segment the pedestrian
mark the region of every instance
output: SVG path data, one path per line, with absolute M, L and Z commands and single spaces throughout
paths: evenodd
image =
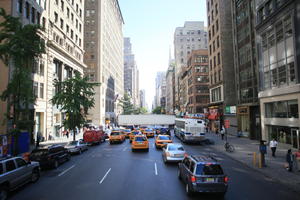
M 275 157 L 276 157 L 275 154 L 278 143 L 275 139 L 274 137 L 270 142 L 269 145 L 271 149 L 272 153 L 272 156 Z
M 297 170 L 300 171 L 300 147 L 296 153 L 295 151 L 295 158 L 297 166 Z
M 261 157 L 260 155 L 261 161 L 260 159 L 262 167 L 266 167 L 265 158 L 265 154 L 267 154 L 267 148 L 263 140 L 261 140 L 260 142 L 259 149 L 260 153 Z
M 288 164 L 288 168 L 287 168 L 289 172 L 292 172 L 293 170 L 293 159 L 294 161 L 293 156 L 291 149 L 288 149 L 286 156 L 286 161 Z
M 217 127 L 215 131 L 216 135 L 218 135 L 219 131 L 219 129 Z
M 69 132 L 70 131 L 66 130 L 66 135 L 68 139 L 69 137 Z
M 221 128 L 221 132 L 220 130 L 221 135 L 221 139 L 224 140 L 225 132 L 224 128 Z
M 41 139 L 40 132 L 37 132 L 37 137 L 36 144 L 36 148 L 40 147 L 39 146 L 40 141 Z

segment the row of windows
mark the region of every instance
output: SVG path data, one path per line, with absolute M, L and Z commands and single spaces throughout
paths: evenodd
M 41 76 L 44 76 L 45 68 L 45 62 L 42 60 L 35 60 L 33 64 L 33 66 L 32 73 L 37 74 Z
M 213 1 L 211 4 L 212 8 L 210 12 L 210 10 L 209 1 L 208 4 L 207 9 L 208 7 L 208 13 L 211 15 L 208 15 L 208 26 L 210 26 L 210 23 L 214 21 L 215 16 L 219 15 L 218 14 L 218 4 L 216 3 L 214 7 L 214 11 L 213 8 Z
M 279 101 L 275 102 L 265 103 L 265 114 L 267 118 L 297 118 L 299 117 L 298 110 L 298 101 L 296 100 L 290 100 L 288 101 Z
M 55 4 L 58 6 L 60 6 L 61 11 L 65 12 L 64 11 L 64 7 L 65 8 L 64 4 L 64 0 L 60 0 L 60 3 L 59 0 L 55 0 Z M 79 5 L 77 3 L 76 6 L 76 13 L 78 13 L 81 19 L 82 15 L 82 11 L 83 10 L 79 9 Z M 68 7 L 66 8 L 67 12 L 67 16 L 69 19 L 70 12 L 70 8 Z M 72 4 L 74 7 L 74 0 L 72 0 Z M 71 13 L 72 19 L 73 17 L 73 13 Z M 80 0 L 80 3 L 82 3 L 82 0 Z M 67 0 L 69 1 L 71 0 Z
M 192 35 L 196 34 L 200 35 L 201 34 L 201 30 L 197 30 L 196 32 L 196 30 L 192 30 L 188 31 L 185 33 L 181 30 L 180 31 L 180 35 Z
M 211 56 L 212 52 L 215 52 L 217 48 L 218 49 L 220 47 L 219 36 L 216 38 L 217 39 L 213 41 L 212 45 L 209 45 L 209 52 Z
M 216 67 L 216 66 L 221 64 L 221 59 L 220 52 L 218 52 L 217 57 L 215 55 L 213 58 L 213 63 L 211 59 L 210 61 L 210 70 L 211 70 Z
M 219 88 L 215 88 L 211 90 L 211 97 L 210 95 L 211 99 L 211 102 L 217 102 L 222 100 L 221 91 L 221 87 L 217 87 Z
M 270 1 L 266 1 L 266 3 L 258 9 L 257 16 L 257 22 L 258 24 L 262 22 L 269 16 L 282 6 L 283 4 L 286 0 L 268 0 Z
M 76 54 L 75 55 L 75 57 L 79 60 L 81 60 L 82 56 L 78 51 L 74 50 L 74 45 L 70 44 L 64 39 L 55 33 L 53 33 L 53 38 L 56 43 L 63 47 L 72 55 Z M 76 44 L 78 41 L 78 45 L 81 46 L 82 44 L 81 39 L 79 39 L 79 41 L 77 36 L 75 40 Z
M 208 37 L 209 41 L 210 41 L 219 30 L 219 22 L 217 19 L 215 25 L 212 25 L 212 29 L 210 30 L 209 31 L 209 36 L 208 34 L 209 39 Z
M 211 72 L 210 78 L 210 82 L 211 84 L 215 84 L 221 81 L 221 74 L 222 76 L 221 71 L 220 69 L 219 71 L 212 74 Z
M 24 17 L 29 20 L 30 20 L 31 24 L 32 23 L 40 24 L 41 14 L 41 13 L 36 10 L 29 2 L 25 1 L 25 5 L 23 1 L 24 0 L 18 0 L 17 3 L 17 11 L 21 14 L 22 14 L 24 9 Z M 44 28 L 45 26 L 46 21 L 44 17 L 42 24 Z

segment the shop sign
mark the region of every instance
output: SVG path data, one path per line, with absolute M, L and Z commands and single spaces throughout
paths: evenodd
M 236 114 L 236 106 L 226 106 L 225 109 L 225 114 Z
M 230 121 L 228 120 L 224 120 L 224 126 L 225 128 L 229 128 L 230 126 Z
M 248 114 L 248 107 L 239 107 L 238 110 L 238 114 L 244 114 L 244 115 Z

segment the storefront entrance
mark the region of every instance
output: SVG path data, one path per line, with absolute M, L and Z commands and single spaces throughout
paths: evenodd
M 274 138 L 279 142 L 281 143 L 288 144 L 292 145 L 294 148 L 300 148 L 300 136 L 299 129 L 295 127 L 276 126 L 268 126 L 269 140 L 271 140 Z

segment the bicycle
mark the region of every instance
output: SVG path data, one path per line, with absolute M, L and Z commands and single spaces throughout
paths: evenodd
M 228 143 L 227 141 L 224 146 L 226 151 L 231 153 L 235 151 L 235 149 L 233 145 Z

